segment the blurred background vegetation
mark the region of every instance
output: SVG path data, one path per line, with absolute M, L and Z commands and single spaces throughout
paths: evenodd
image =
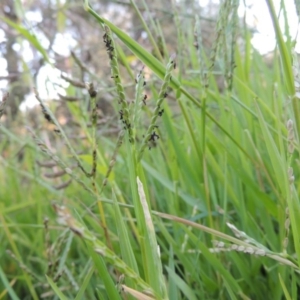
M 10 96 L 9 109 L 12 117 L 16 116 L 20 104 L 26 100 L 33 103 L 32 85 L 44 91 L 48 98 L 58 98 L 55 91 L 63 82 L 50 82 L 61 72 L 72 75 L 77 78 L 88 80 L 95 78 L 106 81 L 110 73 L 109 65 L 102 63 L 107 60 L 105 48 L 102 42 L 102 32 L 95 25 L 94 19 L 83 10 L 81 2 L 39 1 L 30 1 L 22 3 L 21 1 L 2 1 L 0 6 L 3 17 L 17 25 L 24 25 L 30 33 L 34 33 L 51 60 L 52 68 L 50 73 L 47 64 L 47 60 L 32 43 L 24 38 L 21 32 L 11 27 L 9 23 L 2 22 L 1 26 L 3 39 L 1 49 L 3 67 L 1 80 L 9 86 Z M 116 25 L 120 27 L 150 52 L 155 52 L 151 43 L 136 11 L 129 2 L 100 1 L 92 4 L 95 10 L 100 11 Z M 157 44 L 163 54 L 163 40 L 169 52 L 177 52 L 177 29 L 174 23 L 174 14 L 171 2 L 151 1 L 146 7 L 144 3 L 136 3 L 145 22 L 158 22 L 161 32 L 156 31 L 153 35 Z M 219 3 L 208 2 L 204 7 L 190 0 L 190 2 L 185 3 L 186 11 L 181 17 L 184 23 L 191 22 L 195 14 L 199 15 L 201 22 L 203 45 L 208 49 L 213 44 L 215 26 L 218 14 Z M 128 50 L 125 54 L 132 68 L 136 68 L 138 61 Z M 89 69 L 85 71 L 79 68 L 72 56 L 71 51 Z M 107 95 L 108 99 L 103 99 L 101 105 L 104 110 L 108 109 L 110 99 Z M 188 48 L 184 53 L 188 56 Z

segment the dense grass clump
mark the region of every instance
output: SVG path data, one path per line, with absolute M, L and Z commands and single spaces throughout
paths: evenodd
M 285 41 L 271 0 L 267 1 L 278 41 L 271 64 L 251 46 L 251 37 L 248 29 L 241 25 L 237 13 L 238 1 L 222 1 L 212 43 L 208 51 L 204 46 L 200 18 L 196 15 L 187 20 L 179 13 L 187 7 L 173 7 L 173 20 L 177 28 L 176 54 L 170 53 L 158 22 L 150 18 L 151 28 L 141 19 L 153 48 L 153 54 L 95 11 L 86 0 L 83 7 L 102 33 L 107 59 L 102 62 L 110 66 L 111 74 L 107 80 L 113 87 L 97 88 L 97 78 L 73 52 L 74 64 L 91 79 L 87 82 L 63 74 L 62 78 L 67 82 L 66 95 L 60 96 L 72 120 L 65 125 L 59 117 L 54 103 L 48 103 L 35 91 L 40 107 L 37 126 L 27 119 L 1 123 L 0 190 L 0 299 L 240 299 L 299 299 L 300 241 L 299 167 L 299 137 L 300 129 L 299 88 L 300 84 L 298 58 L 294 53 L 292 41 Z M 31 33 L 19 25 L 7 22 L 46 57 L 47 53 Z M 114 112 L 105 117 L 99 110 L 98 99 L 107 94 L 112 95 Z M 138 66 L 133 69 L 125 53 L 129 49 Z M 4 106 L 11 99 L 5 94 L 0 107 L 0 116 L 4 111 Z M 137 15 L 142 18 L 138 7 L 131 1 Z M 152 32 L 161 33 L 157 41 Z

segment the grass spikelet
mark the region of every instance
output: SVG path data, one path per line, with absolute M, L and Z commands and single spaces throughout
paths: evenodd
M 159 138 L 155 131 L 157 118 L 163 114 L 164 110 L 162 107 L 162 104 L 165 98 L 167 97 L 168 93 L 168 87 L 170 83 L 171 79 L 171 73 L 174 67 L 175 61 L 175 55 L 172 55 L 166 68 L 166 71 L 164 79 L 160 90 L 156 104 L 156 106 L 153 112 L 150 124 L 143 139 L 138 155 L 138 161 L 140 161 L 147 146 L 149 141 L 154 141 Z
M 104 25 L 105 33 L 103 37 L 104 44 L 105 42 L 107 52 L 109 56 L 111 68 L 112 76 L 111 76 L 114 80 L 116 87 L 116 91 L 117 89 L 119 103 L 121 107 L 122 119 L 122 123 L 124 124 L 124 128 L 128 131 L 129 140 L 132 144 L 134 141 L 132 130 L 132 125 L 130 121 L 129 114 L 129 109 L 128 104 L 126 100 L 125 92 L 121 81 L 118 63 L 117 57 L 117 53 L 116 48 L 112 34 L 108 26 Z
M 295 181 L 294 172 L 291 163 L 292 163 L 292 159 L 295 148 L 295 140 L 293 122 L 290 118 L 286 125 L 288 133 L 287 138 L 287 146 L 288 166 L 288 170 L 287 170 L 289 186 L 291 198 L 293 198 L 294 182 Z M 289 240 L 290 224 L 291 223 L 290 216 L 289 207 L 286 207 L 285 212 L 285 222 L 284 226 L 285 232 L 285 236 L 283 242 L 283 249 L 284 253 L 286 253 Z M 295 86 L 296 88 L 296 83 Z
M 194 35 L 194 41 L 195 39 L 194 45 L 197 51 L 197 58 L 199 66 L 200 76 L 200 82 L 202 88 L 204 85 L 204 71 L 205 67 L 204 60 L 204 54 L 203 43 L 202 38 L 201 25 L 200 21 L 199 16 L 195 16 L 196 20 L 195 22 Z
M 95 186 L 95 180 L 97 168 L 97 144 L 96 131 L 98 115 L 97 113 L 96 98 L 97 93 L 94 87 L 93 83 L 88 83 L 87 82 L 86 87 L 89 93 L 91 102 L 92 113 L 91 117 L 92 121 L 92 168 L 91 172 L 87 174 L 89 176 L 87 177 L 92 177 L 93 181 L 93 186 Z
M 293 52 L 293 63 L 292 68 L 294 77 L 295 95 L 296 98 L 300 99 L 300 68 L 298 58 L 298 56 L 294 49 Z
M 133 112 L 133 122 L 134 126 L 133 127 L 134 137 L 136 137 L 136 132 L 139 122 L 142 112 L 142 106 L 147 104 L 146 103 L 147 95 L 142 95 L 145 80 L 143 75 L 144 65 L 136 77 L 135 82 L 136 82 L 135 91 L 135 98 Z
M 213 43 L 212 48 L 210 54 L 208 71 L 205 77 L 205 83 L 204 85 L 207 89 L 209 84 L 209 79 L 212 74 L 215 64 L 218 52 L 219 46 L 221 46 L 223 42 L 224 44 L 225 31 L 228 21 L 228 17 L 230 12 L 229 7 L 230 9 L 230 1 L 226 1 L 221 4 L 220 12 L 219 10 L 219 16 L 216 27 L 216 37 Z M 227 58 L 227 49 L 226 45 L 222 45 L 225 47 L 224 51 L 224 57 Z

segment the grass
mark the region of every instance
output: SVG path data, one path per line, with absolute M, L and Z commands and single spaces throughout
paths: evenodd
M 195 15 L 191 20 L 181 19 L 180 9 L 173 7 L 174 22 L 178 24 L 184 20 L 186 26 L 177 26 L 177 55 L 169 54 L 163 37 L 157 42 L 154 35 L 164 29 L 155 19 L 142 23 L 146 32 L 156 32 L 150 39 L 154 50 L 154 56 L 119 28 L 101 16 L 85 1 L 84 8 L 102 32 L 115 88 L 113 92 L 116 118 L 104 128 L 113 126 L 119 129 L 117 135 L 100 135 L 97 126 L 99 119 L 96 103 L 97 92 L 91 84 L 77 84 L 71 81 L 66 96 L 82 95 L 86 102 L 67 102 L 73 120 L 80 125 L 80 129 L 62 125 L 54 112 L 53 104 L 49 106 L 35 93 L 41 107 L 39 128 L 32 127 L 27 119 L 26 131 L 17 126 L 1 124 L 0 213 L 0 299 L 276 299 L 298 299 L 300 255 L 299 236 L 298 139 L 299 133 L 298 100 L 294 83 L 299 80 L 295 71 L 296 58 L 292 61 L 293 54 L 292 43 L 284 41 L 271 0 L 267 0 L 277 38 L 277 44 L 272 64 L 268 65 L 264 58 L 252 48 L 248 28 L 240 28 L 237 16 L 237 1 L 226 1 L 221 5 L 215 31 L 215 39 L 208 52 L 203 45 L 199 18 Z M 132 71 L 123 49 L 129 50 L 146 67 Z M 33 39 L 34 45 L 43 55 L 47 55 L 35 37 L 19 25 L 12 25 L 26 39 Z M 134 91 L 132 101 L 128 101 L 128 81 Z M 73 134 L 84 135 L 85 139 L 72 139 Z M 0 114 L 8 100 L 6 95 L 0 109 Z M 81 62 L 77 61 L 78 67 L 87 72 Z M 131 0 L 134 9 L 138 12 L 140 8 Z M 237 35 L 241 41 L 241 46 L 236 43 Z M 91 104 L 91 109 L 87 110 L 87 102 Z M 101 89 L 99 94 L 109 92 Z M 218 81 L 221 77 L 223 88 Z

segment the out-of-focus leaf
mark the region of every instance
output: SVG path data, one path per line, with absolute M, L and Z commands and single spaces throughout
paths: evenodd
M 18 24 L 13 22 L 7 18 L 3 17 L 0 17 L 0 19 L 7 23 L 10 26 L 16 30 L 33 45 L 41 54 L 47 63 L 51 64 L 49 60 L 48 55 L 44 48 L 43 47 L 39 42 L 36 36 L 28 31 L 27 29 L 22 26 Z
M 51 278 L 46 275 L 47 280 L 51 287 L 55 293 L 59 298 L 61 300 L 68 300 L 68 298 L 61 292 L 59 288 Z

